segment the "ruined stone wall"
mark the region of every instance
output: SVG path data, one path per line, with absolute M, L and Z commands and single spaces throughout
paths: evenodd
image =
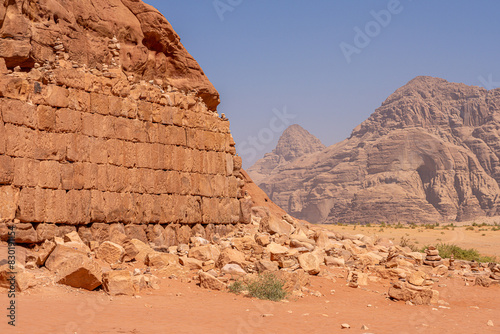
M 154 81 L 135 81 L 119 69 L 90 70 L 60 59 L 56 65 L 41 67 L 37 65 L 25 72 L 18 68 L 7 74 L 4 66 L 0 79 L 0 216 L 4 222 L 18 219 L 19 242 L 36 242 L 60 233 L 53 226 L 65 226 L 64 231 L 77 230 L 83 235 L 96 223 L 120 223 L 120 226 L 142 224 L 141 231 L 154 231 L 147 224 L 173 225 L 177 230 L 183 224 L 213 229 L 213 224 L 231 224 L 248 221 L 241 208 L 243 182 L 240 174 L 241 158 L 236 155 L 228 120 L 209 110 L 201 99 L 192 93 L 177 91 L 170 86 L 166 92 Z M 157 227 L 150 239 L 165 238 Z

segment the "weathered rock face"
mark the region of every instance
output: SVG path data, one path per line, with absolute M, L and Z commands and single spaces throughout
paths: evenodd
M 275 169 L 282 165 L 285 165 L 304 155 L 320 151 L 325 148 L 321 141 L 299 125 L 295 124 L 288 127 L 283 133 L 279 140 L 275 149 L 270 153 L 265 154 L 263 158 L 259 160 L 251 167 L 247 171 L 252 178 L 253 181 L 258 184 L 265 179 L 268 175 L 272 174 Z
M 393 221 L 420 222 L 437 222 L 447 220 L 466 220 L 481 216 L 500 215 L 500 89 L 488 91 L 482 88 L 449 82 L 445 80 L 429 77 L 417 77 L 391 95 L 367 120 L 353 130 L 349 138 L 322 151 L 305 155 L 289 163 L 278 166 L 259 183 L 273 201 L 295 216 L 316 223 Z
M 98 3 L 94 0 L 74 1 L 44 0 L 34 3 L 8 1 L 0 5 L 0 133 L 0 218 L 21 223 L 36 223 L 40 230 L 35 232 L 31 226 L 19 225 L 19 242 L 41 242 L 61 231 L 60 225 L 69 225 L 88 241 L 93 238 L 102 241 L 110 229 L 97 224 L 118 222 L 126 224 L 162 224 L 149 233 L 160 246 L 168 241 L 163 235 L 165 224 L 231 224 L 245 221 L 240 204 L 242 194 L 241 158 L 236 155 L 228 121 L 216 113 L 218 95 L 198 65 L 179 42 L 179 38 L 159 12 L 140 1 L 114 0 Z M 54 223 L 59 225 L 53 231 L 46 228 Z M 121 233 L 141 232 L 126 228 Z M 21 232 L 26 230 L 31 233 L 24 238 Z M 190 232 L 189 227 L 175 232 Z
M 36 62 L 43 64 L 47 61 L 55 61 L 54 44 L 58 37 L 72 62 L 79 64 L 85 64 L 90 68 L 114 62 L 122 66 L 124 71 L 134 76 L 136 80 L 160 80 L 165 86 L 170 85 L 181 90 L 197 90 L 196 95 L 202 98 L 210 110 L 215 110 L 219 102 L 219 95 L 207 78 L 198 64 L 180 43 L 180 39 L 164 16 L 151 6 L 136 0 L 108 0 L 104 1 L 90 0 L 45 0 L 29 3 L 18 0 L 2 2 L 0 6 L 0 57 L 4 59 L 8 68 L 19 66 L 24 69 L 32 68 Z M 109 42 L 113 37 L 117 38 L 119 46 L 111 50 L 107 48 Z

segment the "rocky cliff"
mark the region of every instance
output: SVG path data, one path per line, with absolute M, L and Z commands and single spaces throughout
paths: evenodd
M 138 0 L 17 1 L 2 1 L 0 8 L 0 238 L 6 240 L 6 226 L 14 221 L 17 227 L 16 241 L 23 243 L 39 242 L 75 230 L 88 242 L 109 232 L 109 224 L 115 224 L 120 231 L 142 239 L 147 235 L 149 240 L 160 246 L 186 242 L 193 231 L 215 233 L 215 224 L 232 224 L 249 221 L 249 212 L 245 213 L 244 180 L 240 172 L 241 160 L 236 154 L 227 118 L 217 114 L 218 94 L 195 61 L 184 48 L 170 25 L 158 11 Z
M 261 159 L 256 162 L 252 167 L 248 169 L 248 173 L 252 176 L 252 180 L 257 183 L 261 182 L 277 168 L 282 165 L 287 164 L 306 154 L 312 153 L 323 150 L 325 147 L 321 142 L 321 141 L 299 125 L 298 124 L 294 124 L 285 129 L 278 142 L 276 147 L 272 152 L 268 153 Z
M 442 79 L 427 77 L 417 77 L 395 92 L 364 122 L 354 129 L 350 137 L 319 152 L 308 154 L 274 169 L 258 183 L 275 202 L 294 216 L 318 223 L 387 221 L 426 222 L 458 221 L 500 214 L 500 163 L 500 89 L 487 91 L 483 88 L 448 82 Z M 256 167 L 264 162 L 258 161 Z

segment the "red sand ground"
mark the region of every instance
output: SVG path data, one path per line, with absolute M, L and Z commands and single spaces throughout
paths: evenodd
M 255 333 L 382 333 L 500 333 L 500 286 L 486 288 L 475 286 L 465 286 L 463 281 L 457 278 L 441 278 L 439 283 L 447 286 L 435 288 L 440 291 L 442 299 L 449 303 L 450 309 L 434 306 L 412 306 L 388 300 L 384 294 L 388 289 L 389 282 L 370 283 L 367 287 L 355 289 L 347 287 L 344 280 L 339 278 L 334 282 L 325 278 L 314 277 L 311 282 L 311 289 L 320 291 L 325 296 L 319 297 L 311 296 L 278 303 L 253 299 L 247 297 L 201 289 L 193 283 L 183 283 L 177 280 L 163 279 L 160 290 L 145 293 L 139 298 L 127 296 L 109 297 L 102 292 L 77 291 L 60 286 L 46 288 L 18 295 L 17 325 L 15 329 L 7 325 L 6 315 L 7 295 L 3 292 L 0 297 L 1 313 L 0 333 L 52 333 L 57 334 L 110 333 Z M 341 323 L 349 323 L 351 329 L 340 329 Z M 493 320 L 494 327 L 487 326 L 488 320 Z M 361 330 L 362 325 L 368 326 L 369 330 Z M 265 313 L 273 316 L 263 317 Z

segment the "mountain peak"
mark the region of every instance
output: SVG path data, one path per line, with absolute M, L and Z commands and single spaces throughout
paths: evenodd
M 272 151 L 286 161 L 291 161 L 303 155 L 319 151 L 325 148 L 321 141 L 298 124 L 293 124 L 286 129 L 282 134 L 275 149 Z
M 298 124 L 294 124 L 285 129 L 280 138 L 275 149 L 271 153 L 267 153 L 263 158 L 258 160 L 255 164 L 248 169 L 248 173 L 257 185 L 265 177 L 271 174 L 280 167 L 292 162 L 303 156 L 323 150 L 325 147 L 321 142 L 321 141 Z

